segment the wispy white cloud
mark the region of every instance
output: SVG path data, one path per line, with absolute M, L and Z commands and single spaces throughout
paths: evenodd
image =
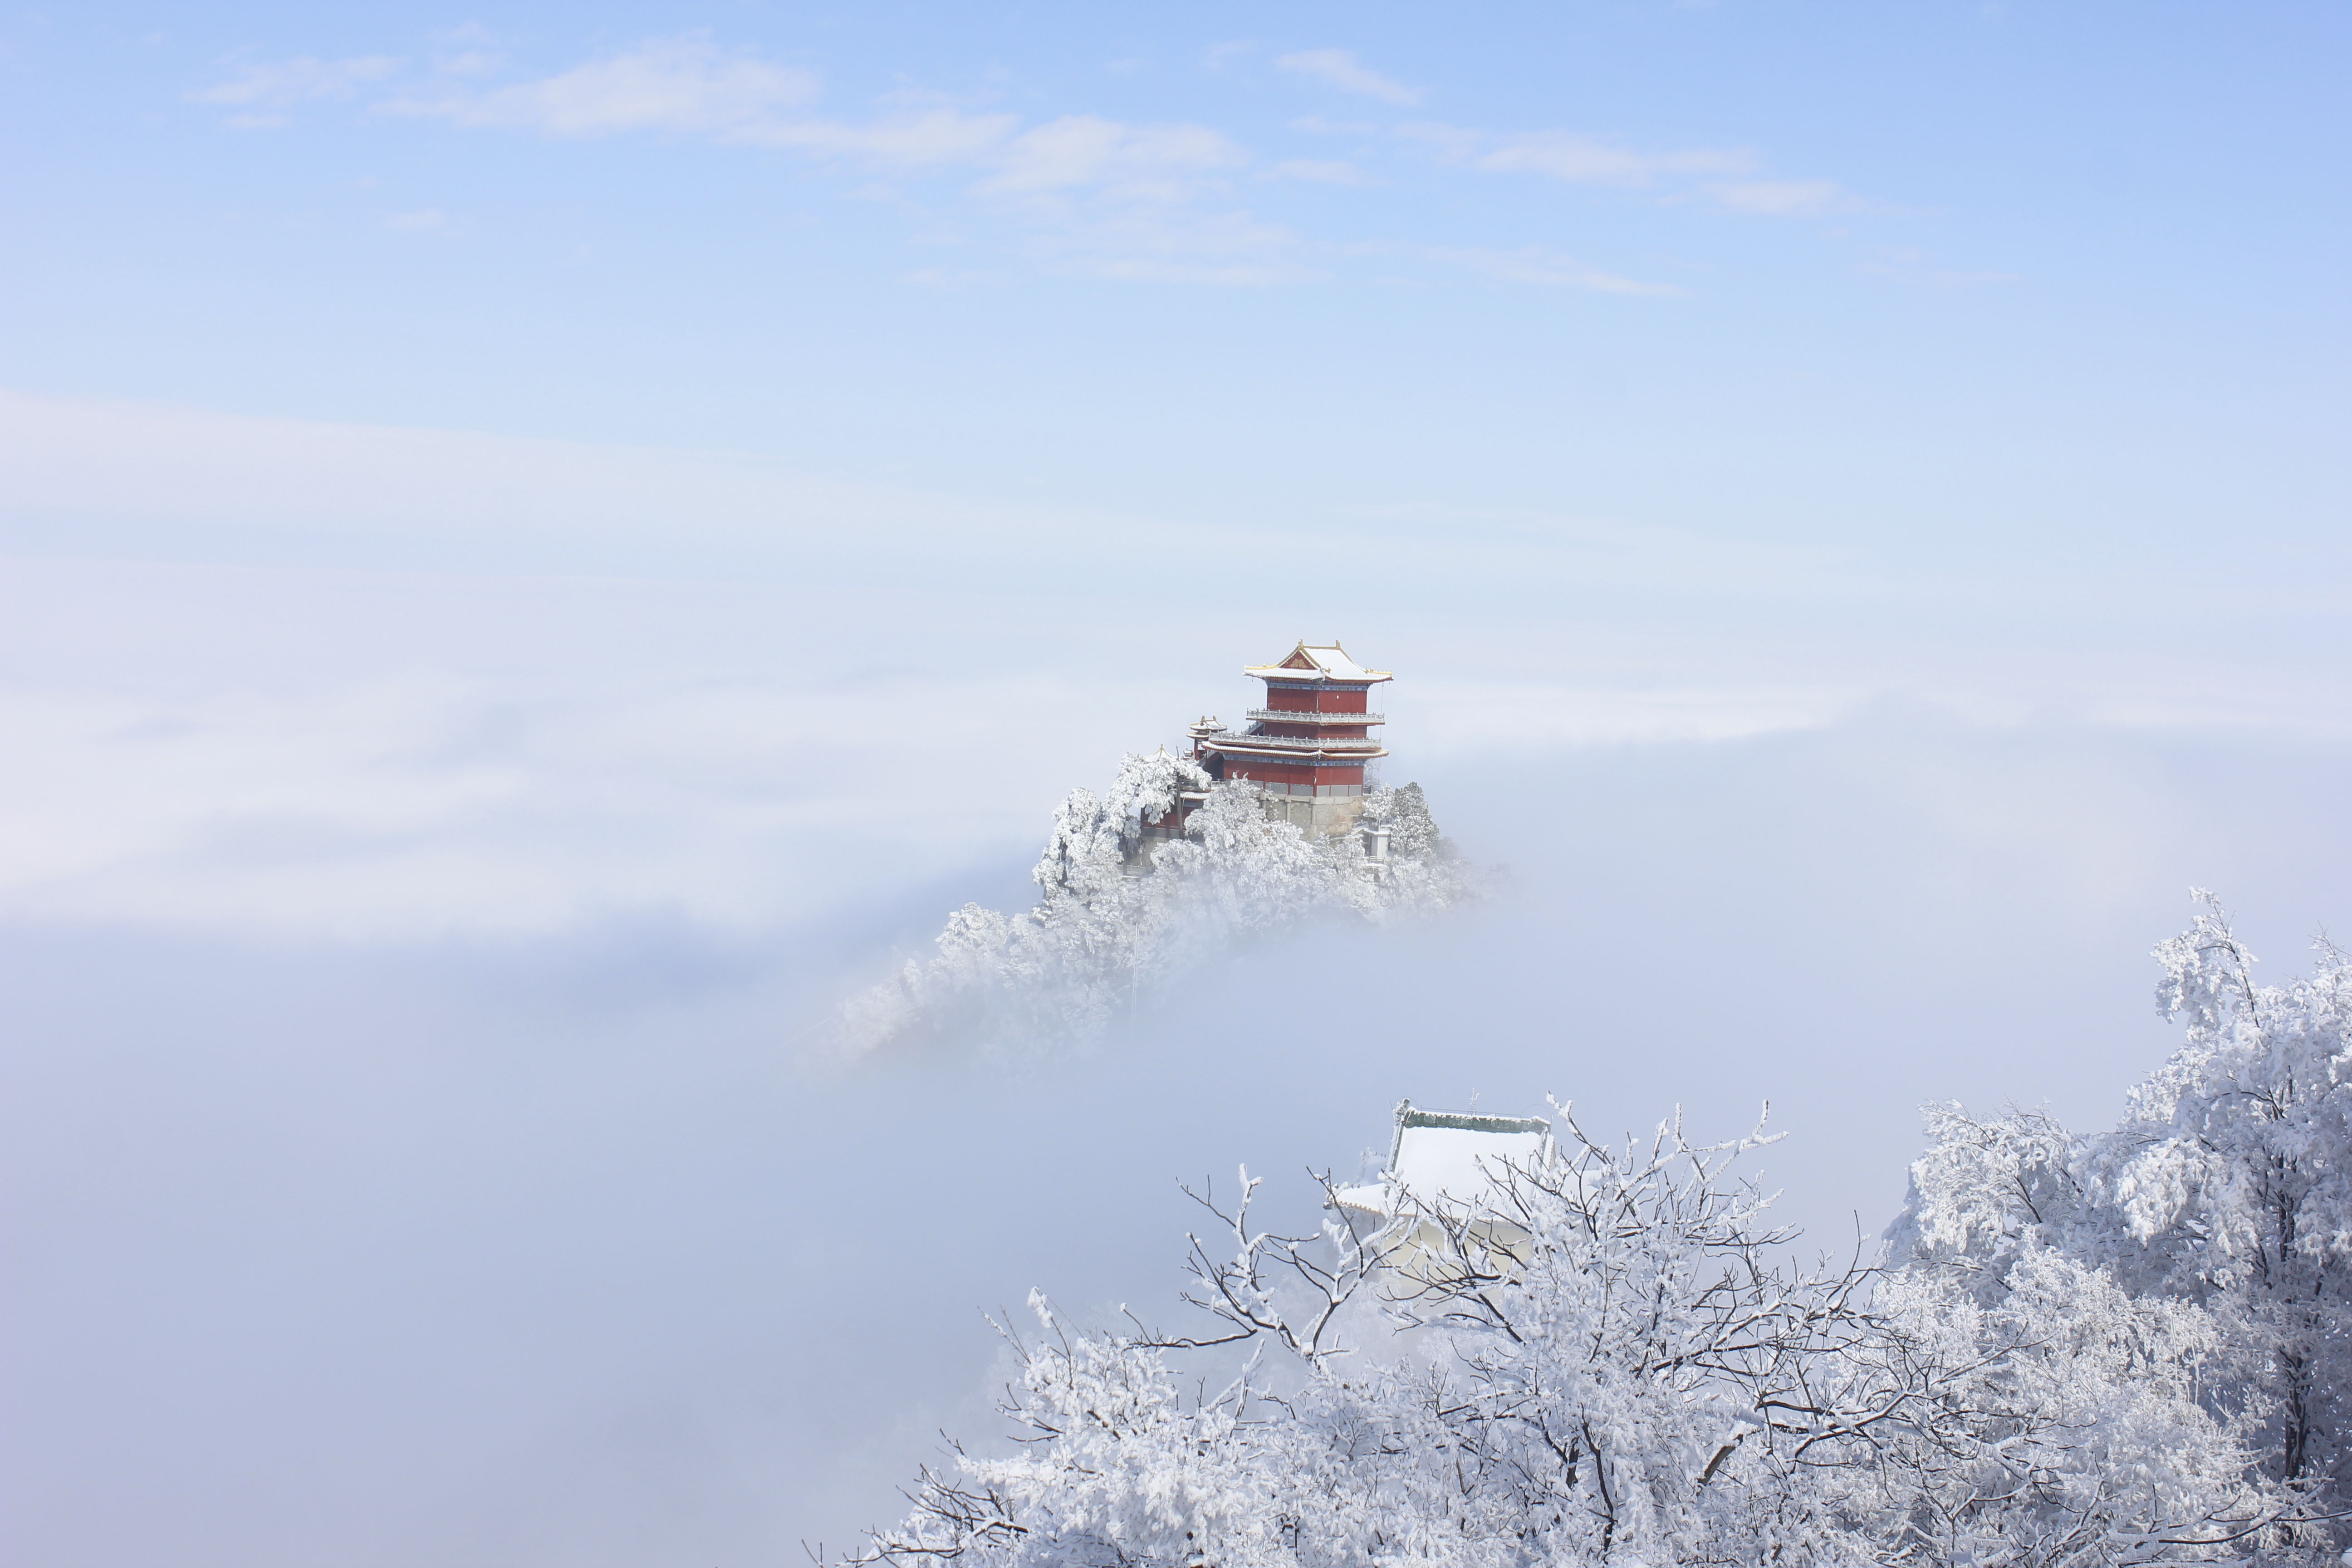
M 1226 174 L 1251 163 L 1251 153 L 1216 129 L 1195 123 L 1132 123 L 1093 115 L 1067 115 L 1026 126 L 1011 112 L 978 112 L 929 97 L 892 96 L 872 120 L 810 117 L 801 110 L 821 89 L 814 76 L 698 37 L 656 41 L 544 78 L 489 88 L 466 83 L 434 98 L 410 98 L 381 107 L 471 126 L 523 129 L 572 137 L 656 130 L 790 152 L 824 162 L 866 166 L 881 176 L 963 170 L 972 178 L 966 195 L 997 220 L 1019 226 L 1021 247 L 1055 269 L 1108 277 L 1226 283 L 1265 283 L 1287 273 L 1268 256 L 1296 245 L 1296 237 L 1239 213 L 1213 210 Z
M 350 99 L 364 86 L 384 80 L 397 71 L 404 62 L 391 56 L 363 56 L 327 61 L 308 56 L 276 61 L 247 61 L 236 66 L 229 79 L 186 95 L 186 101 L 232 109 L 231 123 L 252 127 L 272 127 L 287 123 L 286 110 L 308 101 Z
M 1349 186 L 1360 186 L 1371 184 L 1370 177 L 1355 164 L 1343 160 L 1291 159 L 1276 163 L 1265 171 L 1265 176 L 1274 179 L 1295 180 Z
M 1756 174 L 1761 160 L 1752 150 L 1736 147 L 1691 147 L 1649 151 L 1570 132 L 1499 132 L 1423 121 L 1396 127 L 1396 136 L 1423 147 L 1444 162 L 1481 171 L 1533 174 L 1570 183 L 1633 189 L 1669 187 L 1675 200 L 1702 199 L 1729 211 L 1769 216 L 1814 216 L 1855 205 L 1852 194 L 1832 180 L 1776 178 Z
M 983 175 L 976 190 L 991 197 L 1031 196 L 1084 190 L 1112 191 L 1130 199 L 1181 200 L 1200 175 L 1247 163 L 1250 154 L 1219 132 L 1198 124 L 1137 125 L 1091 115 L 1065 116 L 1024 129 L 1019 116 L 972 111 L 950 104 L 897 103 L 870 121 L 812 118 L 794 112 L 821 94 L 815 76 L 695 37 L 650 41 L 628 51 L 538 79 L 392 102 L 382 107 L 474 126 L 530 129 L 565 136 L 664 130 L 897 169 L 968 167 Z
M 273 62 L 248 62 L 238 66 L 229 80 L 188 95 L 188 101 L 234 106 L 280 107 L 312 100 L 351 97 L 363 84 L 382 80 L 398 69 L 402 62 L 394 57 L 365 56 L 335 60 L 301 57 Z
M 730 141 L 795 151 L 824 158 L 864 161 L 900 169 L 980 163 L 1012 139 L 1020 122 L 1011 114 L 973 114 L 948 107 L 919 112 L 892 115 L 862 125 L 827 121 L 775 121 L 740 128 L 728 135 Z
M 1428 148 L 1444 159 L 1487 171 L 1533 173 L 1570 182 L 1635 187 L 1651 185 L 1665 176 L 1738 174 L 1754 167 L 1756 156 L 1743 150 L 1706 148 L 1645 152 L 1570 132 L 1498 133 L 1422 121 L 1400 127 L 1399 134 Z
M 1504 250 L 1474 248 L 1433 248 L 1427 253 L 1434 258 L 1507 281 L 1621 295 L 1666 297 L 1680 295 L 1685 290 L 1671 285 L 1643 281 L 1599 269 L 1570 258 L 1537 247 Z
M 444 75 L 462 77 L 484 75 L 495 71 L 505 62 L 498 51 L 496 37 L 478 22 L 469 21 L 435 35 L 433 40 L 436 50 L 433 62 L 435 70 Z
M 1066 275 L 1144 281 L 1254 287 L 1294 280 L 1311 275 L 1295 259 L 1303 244 L 1295 232 L 1231 207 L 1229 174 L 1252 162 L 1249 152 L 1212 128 L 1192 124 L 1133 124 L 1091 116 L 1066 116 L 1023 130 L 1007 115 L 990 121 L 997 135 L 975 140 L 960 158 L 982 175 L 969 189 L 981 213 L 1017 227 L 1020 247 L 1035 264 Z
M 1336 47 L 1295 52 L 1280 57 L 1276 63 L 1280 69 L 1316 79 L 1329 87 L 1402 106 L 1417 105 L 1423 100 L 1423 90 L 1397 81 L 1361 64 L 1352 52 Z
M 1297 282 L 1317 275 L 1296 258 L 1302 243 L 1294 232 L 1240 211 L 1201 212 L 1189 207 L 1154 208 L 1145 206 L 1091 213 L 1039 235 L 1035 252 L 1055 270 L 1074 275 L 1128 280 L 1250 288 Z
M 1134 279 L 1256 284 L 1313 276 L 1301 236 L 1234 207 L 1235 178 L 1358 187 L 1380 183 L 1367 165 L 1401 140 L 1459 168 L 1626 188 L 1669 187 L 1669 199 L 1707 202 L 1736 212 L 1796 216 L 1832 210 L 1849 199 L 1833 182 L 1766 178 L 1752 152 L 1719 147 L 1643 149 L 1565 131 L 1507 132 L 1426 121 L 1391 126 L 1303 120 L 1293 130 L 1361 138 L 1349 157 L 1263 160 L 1222 130 L 1197 121 L 1140 122 L 1076 113 L 1032 122 L 1013 112 L 971 108 L 934 94 L 902 91 L 877 99 L 866 114 L 812 113 L 823 85 L 814 73 L 698 34 L 654 39 L 551 73 L 519 79 L 501 66 L 494 37 L 472 26 L 437 37 L 431 63 L 409 74 L 402 90 L 381 89 L 376 110 L 573 139 L 644 132 L 774 149 L 854 173 L 866 198 L 907 201 L 906 179 L 961 175 L 966 184 L 955 204 L 928 203 L 932 243 L 959 246 L 990 236 L 1056 269 Z M 400 59 L 373 56 L 242 64 L 234 78 L 192 97 L 239 110 L 249 123 L 278 123 L 289 104 L 352 96 L 402 74 Z M 1677 292 L 1538 249 L 1457 249 L 1425 253 L 1498 279 L 1623 294 Z M 1416 102 L 1423 94 L 1336 48 L 1279 56 L 1280 69 L 1391 104 Z M 433 212 L 387 216 L 393 227 L 425 228 L 443 221 Z
M 442 75 L 459 78 L 483 76 L 496 71 L 503 63 L 502 57 L 488 51 L 467 50 L 435 58 L 434 70 Z
M 982 188 L 996 194 L 1043 192 L 1082 186 L 1111 186 L 1129 195 L 1160 199 L 1181 199 L 1187 192 L 1186 183 L 1212 171 L 1236 167 L 1248 162 L 1248 153 L 1220 132 L 1196 124 L 1135 126 L 1087 115 L 1062 117 L 1023 132 L 992 159 L 999 168 Z
M 1883 250 L 1877 259 L 1864 264 L 1860 269 L 1867 273 L 1895 279 L 1905 282 L 1949 288 L 2015 283 L 2023 281 L 2022 275 L 2005 271 L 1955 269 L 1935 266 L 1927 253 L 1914 248 L 1905 247 Z
M 1213 74 L 1224 74 L 1234 69 L 1237 63 L 1258 52 L 1262 46 L 1247 40 L 1229 40 L 1209 46 L 1202 54 L 1202 68 Z
M 1292 231 L 1228 206 L 1229 174 L 1251 163 L 1249 152 L 1213 128 L 1193 124 L 1134 125 L 1091 116 L 1066 116 L 1024 131 L 980 160 L 990 173 L 972 188 L 977 198 L 1027 229 L 1029 254 L 1052 270 L 1072 275 L 1139 281 L 1259 287 L 1311 276 L 1295 258 L 1302 242 Z
M 1844 204 L 1848 195 L 1835 183 L 1824 180 L 1753 180 L 1709 184 L 1703 187 L 1705 195 L 1733 211 L 1767 216 L 1817 216 Z
M 383 106 L 395 111 L 442 118 L 465 125 L 509 126 L 568 137 L 635 131 L 721 133 L 756 129 L 771 121 L 778 111 L 816 98 L 821 85 L 812 73 L 760 58 L 747 50 L 721 48 L 698 36 L 659 40 L 540 79 L 489 89 L 400 100 Z

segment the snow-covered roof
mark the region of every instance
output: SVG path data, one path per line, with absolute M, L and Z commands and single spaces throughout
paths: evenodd
M 1372 683 L 1393 679 L 1389 672 L 1369 669 L 1358 664 L 1336 640 L 1331 645 L 1307 645 L 1302 641 L 1283 659 L 1272 665 L 1245 668 L 1244 674 L 1256 679 L 1291 680 L 1326 680 Z
M 1400 1193 L 1424 1206 L 1443 1201 L 1477 1206 L 1494 1192 L 1502 1163 L 1527 1166 L 1549 1159 L 1552 1142 L 1551 1123 L 1541 1118 L 1516 1118 L 1420 1110 L 1404 1101 L 1397 1107 L 1395 1133 L 1388 1168 L 1378 1184 L 1339 1189 L 1334 1195 L 1341 1205 L 1381 1215 L 1398 1212 Z

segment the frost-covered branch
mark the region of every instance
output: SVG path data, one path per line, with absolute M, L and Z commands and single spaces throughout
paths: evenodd
M 1225 1326 L 1211 1337 L 1161 1338 L 1150 1342 L 1163 1349 L 1199 1349 L 1268 1336 L 1311 1366 L 1348 1351 L 1334 1336 L 1339 1319 L 1386 1258 L 1386 1250 L 1337 1201 L 1337 1189 L 1328 1173 L 1313 1177 L 1325 1196 L 1325 1211 L 1334 1216 L 1313 1237 L 1285 1236 L 1252 1229 L 1248 1214 L 1260 1180 L 1244 1169 L 1239 1175 L 1240 1195 L 1230 1211 L 1218 1207 L 1212 1187 L 1182 1190 L 1218 1220 L 1233 1241 L 1231 1256 L 1220 1256 L 1198 1235 L 1191 1236 L 1187 1268 L 1196 1284 L 1182 1299 Z
M 1396 1560 L 1448 1564 L 1774 1563 L 2103 1568 L 2230 1560 L 2250 1540 L 2280 1556 L 2320 1522 L 2298 1494 L 2263 1479 L 2241 1428 L 2202 1408 L 2196 1389 L 2216 1331 L 2210 1314 L 2189 1303 L 2134 1301 L 2111 1279 L 2029 1240 L 2011 1263 L 2004 1298 L 1987 1307 L 1941 1272 L 1797 1267 L 1779 1259 L 1790 1238 L 1735 1163 L 1765 1137 L 1699 1145 L 1669 1121 L 1649 1140 L 1608 1146 L 1586 1138 L 1561 1107 L 1554 1155 L 1499 1169 L 1486 1203 L 1410 1202 L 1369 1235 L 1336 1219 L 1318 1236 L 1276 1235 L 1251 1221 L 1260 1183 L 1246 1175 L 1230 1205 L 1198 1194 L 1218 1227 L 1191 1242 L 1195 1300 L 1222 1328 L 1198 1338 L 1055 1332 L 1026 1358 L 1013 1413 L 1022 1452 L 1007 1459 L 961 1457 L 952 1480 L 927 1476 L 908 1522 L 876 1541 L 873 1557 L 966 1554 L 1005 1568 L 1073 1568 L 1101 1563 L 1313 1568 Z M 1259 1351 L 1215 1392 L 1187 1395 L 1172 1357 L 1244 1342 Z

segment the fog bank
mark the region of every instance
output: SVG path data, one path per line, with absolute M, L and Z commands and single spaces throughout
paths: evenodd
M 2282 970 L 2345 884 L 2342 847 L 2313 841 L 2352 756 L 2313 742 L 2154 739 L 2081 729 L 1995 729 L 1890 709 L 1818 733 L 1456 760 L 1420 772 L 1465 850 L 1510 868 L 1499 895 L 1464 918 L 1366 931 L 1328 929 L 1255 944 L 1085 1056 L 1009 1075 L 947 1052 L 822 1069 L 794 1050 L 793 1034 L 956 898 L 1013 889 L 1019 864 L 897 887 L 854 920 L 742 932 L 649 919 L 546 936 L 361 943 L 17 924 L 6 932 L 7 1148 L 14 1557 L 45 1563 L 561 1563 L 758 1559 L 883 1518 L 939 1427 L 983 1434 L 994 1345 L 980 1313 L 1044 1287 L 1076 1310 L 1170 1316 L 1189 1209 L 1174 1184 L 1251 1164 L 1295 1203 L 1307 1166 L 1353 1168 L 1397 1100 L 1525 1111 L 1557 1093 L 1597 1128 L 1640 1128 L 1678 1104 L 1703 1131 L 1744 1131 L 1765 1098 L 1789 1138 L 1764 1163 L 1790 1217 L 1838 1247 L 1889 1217 L 1927 1097 L 2035 1102 L 2091 1123 L 2167 1048 L 2144 951 L 2183 920 L 2189 880 L 2218 884 Z

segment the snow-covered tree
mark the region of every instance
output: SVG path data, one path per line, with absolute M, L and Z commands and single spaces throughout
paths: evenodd
M 2270 1476 L 2310 1492 L 2319 1506 L 2346 1499 L 2347 1418 L 2352 1416 L 2352 995 L 2345 954 L 2323 941 L 2314 974 L 2282 986 L 2256 985 L 2250 953 L 2211 895 L 2199 892 L 2202 906 L 2188 932 L 2159 946 L 2158 1010 L 2187 1026 L 2183 1047 L 2131 1096 L 2128 1114 L 2112 1132 L 2073 1136 L 2042 1113 L 2017 1112 L 1980 1122 L 1948 1106 L 1929 1111 L 1930 1150 L 1913 1169 L 1912 1201 L 1890 1235 L 1890 1259 L 1909 1272 L 1967 1280 L 1971 1298 L 1990 1307 L 2004 1299 L 2019 1259 L 2045 1247 L 2105 1275 L 2136 1300 L 2187 1302 L 2207 1311 L 2221 1336 L 2208 1362 L 2200 1395 L 2211 1410 L 2258 1416 L 2257 1439 Z
M 2276 1402 L 2274 1464 L 2284 1479 L 2341 1478 L 2347 1453 L 2344 1421 L 2352 1415 L 2352 969 L 2343 952 L 2323 940 L 2314 974 L 2278 987 L 2253 984 L 2253 956 L 2235 936 L 2218 900 L 2200 893 L 2206 906 L 2188 932 L 2160 946 L 2159 1008 L 2187 1024 L 2184 1047 L 2132 1096 L 2130 1113 L 2114 1133 L 2090 1147 L 2084 1165 L 2098 1194 L 2145 1253 L 2146 1285 L 2206 1302 L 2240 1325 L 2263 1353 L 2260 1386 Z
M 992 1567 L 1339 1568 L 1342 1564 L 1951 1564 L 2083 1568 L 2237 1560 L 2258 1540 L 2276 1557 L 2310 1556 L 2294 1498 L 2259 1477 L 2241 1424 L 2200 1402 L 2200 1378 L 2223 1337 L 2213 1315 L 2181 1299 L 2136 1300 L 2113 1279 L 2027 1237 L 2014 1250 L 2000 1300 L 1988 1305 L 1945 1270 L 1801 1269 L 1780 1259 L 1789 1237 L 1767 1224 L 1769 1200 L 1730 1172 L 1759 1139 L 1699 1147 L 1670 1122 L 1651 1141 L 1608 1147 L 1585 1138 L 1562 1108 L 1559 1157 L 1501 1170 L 1484 1205 L 1419 1205 L 1369 1235 L 1336 1218 L 1318 1237 L 1274 1236 L 1253 1227 L 1249 1178 L 1212 1240 L 1193 1239 L 1194 1299 L 1215 1324 L 1202 1335 L 1073 1332 L 1034 1298 L 1045 1338 L 1023 1350 L 1024 1375 L 1008 1405 L 1020 1451 L 1009 1458 L 964 1454 L 920 1481 L 908 1519 L 874 1537 L 866 1560 L 965 1559 Z M 1199 1383 L 1179 1359 L 1253 1351 L 1237 1373 Z
M 2016 1249 L 1997 1300 L 1986 1302 L 1983 1279 L 1931 1270 L 1904 1271 L 1880 1282 L 1873 1302 L 1888 1331 L 1881 1342 L 1856 1344 L 1857 1389 L 1912 1387 L 1931 1395 L 1914 1406 L 1924 1419 L 1891 1424 L 1873 1436 L 1871 1454 L 1822 1477 L 1824 1495 L 1883 1561 L 2033 1564 L 2137 1563 L 2233 1557 L 2260 1539 L 2273 1547 L 2318 1546 L 2296 1534 L 2307 1509 L 2263 1479 L 2244 1408 L 2215 1408 L 2201 1397 L 2204 1380 L 2228 1352 L 2226 1330 L 2210 1312 L 2183 1300 L 2129 1296 L 2112 1277 L 2028 1238 Z
M 1983 1306 L 1994 1305 L 2009 1293 L 2011 1271 L 2022 1253 L 2037 1247 L 2054 1248 L 2070 1257 L 2111 1259 L 2117 1233 L 2112 1215 L 2098 1213 L 2075 1172 L 2080 1142 L 2044 1112 L 2015 1110 L 1989 1121 L 1977 1121 L 1955 1101 L 1924 1109 L 1929 1148 L 1912 1166 L 1909 1200 L 1885 1237 L 1888 1259 L 1916 1271 L 1931 1269 Z
M 927 1029 L 958 1030 L 1001 1050 L 1038 1048 L 1097 1035 L 1123 1001 L 1173 980 L 1238 936 L 1322 918 L 1376 919 L 1393 912 L 1440 908 L 1469 896 L 1472 878 L 1438 835 L 1418 785 L 1368 793 L 1363 821 L 1391 827 L 1391 858 L 1383 874 L 1367 868 L 1361 829 L 1319 838 L 1268 816 L 1257 787 L 1244 781 L 1214 783 L 1193 763 L 1163 752 L 1129 756 L 1106 793 L 1077 789 L 1056 809 L 1044 852 L 1032 875 L 1042 895 L 1032 910 L 1011 915 L 971 904 L 950 917 L 929 962 L 908 962 L 896 978 L 852 1000 L 843 1016 L 849 1044 L 858 1049 Z M 1164 822 L 1185 793 L 1204 794 L 1178 838 L 1153 840 L 1143 829 Z
M 1392 854 L 1408 862 L 1441 861 L 1454 858 L 1453 847 L 1441 835 L 1428 807 L 1422 787 L 1414 782 L 1392 789 L 1376 788 L 1367 793 L 1361 824 L 1365 829 L 1384 828 L 1390 830 Z

